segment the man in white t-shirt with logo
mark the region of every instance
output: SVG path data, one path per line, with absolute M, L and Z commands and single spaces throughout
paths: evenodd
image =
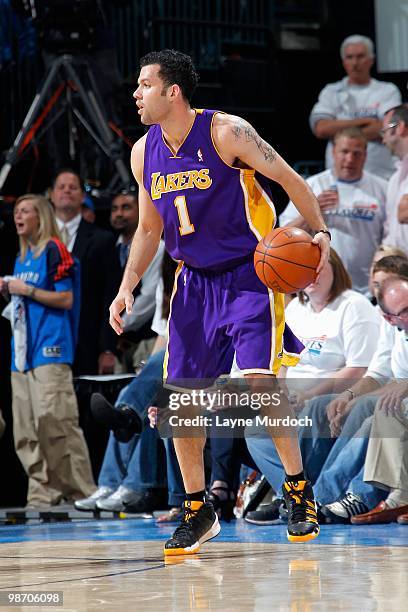
M 388 185 L 386 206 L 387 220 L 384 243 L 401 249 L 408 254 L 408 104 L 403 104 L 387 112 L 384 118 L 382 132 L 384 144 L 399 160 L 397 169 L 390 179 Z
M 309 120 L 312 131 L 318 138 L 329 140 L 326 150 L 326 168 L 332 167 L 331 140 L 338 131 L 346 127 L 357 127 L 361 128 L 368 141 L 368 151 L 366 169 L 370 172 L 387 179 L 393 172 L 395 161 L 382 143 L 380 134 L 382 120 L 385 113 L 391 108 L 401 104 L 401 94 L 397 87 L 391 83 L 377 80 L 371 77 L 370 72 L 374 62 L 374 46 L 372 40 L 364 36 L 354 35 L 346 38 L 341 45 L 340 52 L 344 68 L 347 75 L 342 80 L 326 85 L 320 93 L 318 101 L 312 109 Z
M 309 177 L 307 181 L 318 200 L 327 225 L 332 235 L 332 246 L 337 251 L 352 279 L 353 289 L 364 294 L 368 294 L 369 271 L 374 253 L 381 242 L 386 215 L 385 210 L 387 182 L 363 170 L 366 159 L 367 143 L 365 136 L 359 128 L 350 127 L 338 131 L 334 138 L 334 144 L 332 152 L 334 164 L 333 168 Z M 289 225 L 308 230 L 308 226 L 291 201 L 279 218 L 281 226 Z

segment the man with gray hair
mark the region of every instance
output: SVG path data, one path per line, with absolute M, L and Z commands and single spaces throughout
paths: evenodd
M 384 114 L 391 108 L 401 103 L 401 94 L 397 87 L 391 83 L 377 80 L 371 77 L 370 72 L 374 62 L 374 46 L 372 40 L 362 35 L 353 35 L 346 38 L 341 44 L 340 52 L 346 75 L 342 80 L 326 85 L 320 93 L 318 101 L 314 106 L 310 115 L 310 126 L 317 138 L 329 140 L 326 150 L 326 168 L 332 167 L 331 141 L 339 130 L 348 127 L 360 127 L 368 141 L 367 159 L 365 169 L 370 172 L 387 179 L 394 171 L 394 160 L 386 147 L 382 144 L 380 134 Z
M 395 379 L 390 392 L 379 397 L 375 410 L 366 457 L 364 475 L 365 481 L 388 492 L 387 498 L 368 512 L 352 517 L 351 522 L 360 525 L 364 524 L 385 523 L 396 521 L 403 523 L 408 522 L 408 379 L 408 278 L 395 276 L 386 279 L 382 284 L 379 292 L 378 299 L 384 317 L 394 328 L 394 346 L 391 357 L 391 364 Z

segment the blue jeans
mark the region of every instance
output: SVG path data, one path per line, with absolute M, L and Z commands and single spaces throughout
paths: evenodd
M 341 436 L 337 439 L 331 438 L 326 413 L 327 406 L 335 396 L 330 394 L 317 397 L 310 401 L 299 416 L 310 416 L 313 424 L 311 428 L 300 428 L 299 438 L 304 467 L 308 477 L 312 483 L 317 481 L 322 471 L 330 468 L 343 448 L 346 447 L 367 417 L 371 416 L 374 410 L 375 402 L 372 398 L 366 398 L 354 406 L 343 427 Z M 285 479 L 285 472 L 274 445 L 271 439 L 267 437 L 247 437 L 247 444 L 250 452 L 255 462 L 266 477 L 275 491 L 279 491 Z
M 185 491 L 182 477 L 172 439 L 170 438 L 165 438 L 164 443 L 166 451 L 167 479 L 168 487 L 168 504 L 171 506 L 182 506 L 185 499 Z
M 211 438 L 210 446 L 211 452 L 211 484 L 217 480 L 225 482 L 231 491 L 237 491 L 240 483 L 240 479 L 241 465 L 244 464 L 248 466 L 252 469 L 258 470 L 248 450 L 245 439 L 241 438 L 222 438 L 215 436 Z
M 364 482 L 363 478 L 365 459 L 371 427 L 372 415 L 365 419 L 355 436 L 348 440 L 337 453 L 331 452 L 314 486 L 315 497 L 322 505 L 328 504 L 341 498 L 349 491 L 359 496 L 369 508 L 375 507 L 384 496 L 384 492 Z M 333 447 L 332 451 L 336 450 L 337 442 Z
M 150 488 L 164 487 L 166 482 L 165 470 L 163 469 L 164 461 L 163 443 L 158 434 L 157 430 L 146 427 L 140 436 L 135 434 L 128 443 L 118 442 L 111 432 L 98 481 L 98 486 L 108 486 L 115 489 L 122 485 L 134 490 L 144 490 Z M 116 408 L 125 405 L 135 410 L 142 419 L 146 420 L 146 413 L 162 383 L 162 376 L 164 351 L 159 351 L 150 357 L 142 371 L 129 385 L 122 389 L 115 403 Z

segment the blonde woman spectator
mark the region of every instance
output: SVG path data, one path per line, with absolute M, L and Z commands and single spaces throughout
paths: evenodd
M 78 409 L 72 381 L 71 365 L 73 361 L 79 297 L 76 292 L 76 280 L 78 276 L 73 259 L 60 239 L 51 204 L 42 196 L 27 194 L 17 200 L 14 211 L 14 218 L 20 245 L 13 276 L 0 278 L 0 291 L 11 298 L 11 320 L 13 329 L 12 350 L 12 399 L 14 440 L 16 452 L 28 476 L 27 505 L 34 506 L 58 504 L 62 499 L 70 500 L 92 494 L 94 487 L 89 457 L 83 434 L 78 425 Z

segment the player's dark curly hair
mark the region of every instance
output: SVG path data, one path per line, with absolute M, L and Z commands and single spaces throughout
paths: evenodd
M 158 74 L 163 81 L 166 87 L 175 84 L 179 86 L 183 96 L 186 100 L 190 102 L 198 82 L 199 77 L 192 60 L 190 56 L 175 50 L 169 49 L 165 49 L 160 51 L 154 51 L 147 54 L 141 58 L 140 63 L 141 68 L 148 65 L 156 64 L 160 65 L 160 70 Z

